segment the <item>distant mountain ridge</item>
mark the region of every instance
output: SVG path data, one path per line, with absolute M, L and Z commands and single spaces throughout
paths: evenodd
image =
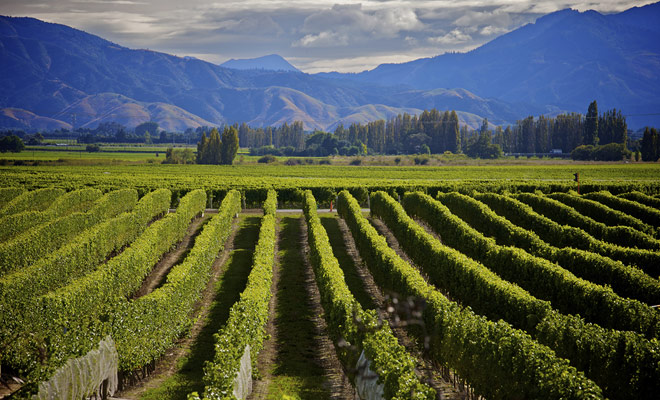
M 550 112 L 554 109 L 586 112 L 586 105 L 596 98 L 600 109 L 616 107 L 626 114 L 657 113 L 660 108 L 660 97 L 656 95 L 660 90 L 660 2 L 642 7 L 636 7 L 618 14 L 604 15 L 594 11 L 580 12 L 568 9 L 546 15 L 529 24 L 503 35 L 476 49 L 466 53 L 446 54 L 399 64 L 383 64 L 372 70 L 357 74 L 330 74 L 325 76 L 358 82 L 380 84 L 397 81 L 420 90 L 426 90 L 441 87 L 460 87 L 488 98 L 495 98 L 516 104 L 520 102 L 543 108 Z M 643 120 L 629 120 L 629 124 L 641 125 L 650 122 L 660 126 L 660 117 L 656 116 Z
M 231 69 L 194 58 L 174 56 L 147 50 L 133 50 L 79 30 L 30 18 L 0 17 L 0 127 L 22 126 L 26 129 L 57 128 L 72 124 L 91 127 L 101 122 L 114 120 L 132 127 L 146 120 L 154 120 L 167 130 L 180 130 L 201 125 L 246 122 L 254 126 L 274 125 L 295 120 L 304 121 L 305 129 L 332 129 L 340 123 L 364 122 L 432 108 L 457 110 L 462 122 L 476 129 L 484 116 L 493 124 L 512 123 L 527 116 L 568 111 L 585 112 L 589 102 L 596 99 L 601 110 L 615 106 L 627 114 L 657 113 L 660 108 L 660 39 L 660 2 L 613 15 L 565 10 L 550 14 L 494 40 L 468 53 L 448 54 L 401 64 L 386 64 L 359 74 L 310 74 L 286 70 L 273 70 L 283 59 L 275 55 L 249 60 L 235 60 Z M 649 121 L 640 118 L 628 120 L 629 126 L 635 128 Z
M 248 59 L 231 59 L 219 65 L 222 67 L 241 70 L 250 70 L 257 69 L 275 71 L 279 71 L 302 72 L 292 65 L 284 58 L 276 54 L 272 54 L 270 55 Z
M 475 119 L 486 117 L 494 121 L 517 118 L 505 103 L 472 96 L 463 109 L 454 108 L 456 97 L 437 95 L 419 99 L 408 89 L 323 78 L 298 72 L 262 70 L 240 70 L 221 67 L 195 58 L 179 57 L 147 50 L 132 50 L 79 30 L 30 18 L 0 17 L 0 109 L 10 108 L 29 111 L 37 116 L 54 119 L 53 129 L 66 124 L 80 126 L 93 127 L 98 123 L 114 119 L 133 127 L 148 118 L 154 118 L 163 128 L 180 130 L 206 123 L 216 125 L 225 123 L 244 122 L 259 126 L 291 122 L 295 119 L 304 121 L 306 129 L 328 129 L 340 123 L 367 122 L 373 119 L 390 118 L 402 112 L 419 112 L 422 107 L 434 106 L 443 109 L 458 109 L 465 118 L 464 123 L 476 127 Z M 500 116 L 489 111 L 494 103 L 498 109 L 509 111 Z M 27 119 L 22 119 L 24 129 L 35 129 Z

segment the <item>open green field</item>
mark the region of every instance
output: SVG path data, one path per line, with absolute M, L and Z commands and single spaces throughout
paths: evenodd
M 350 180 L 356 180 L 368 182 L 425 182 L 449 180 L 499 180 L 508 181 L 531 180 L 571 182 L 574 173 L 579 171 L 581 182 L 598 181 L 660 181 L 660 164 L 650 163 L 621 164 L 617 163 L 585 163 L 551 164 L 530 161 L 524 164 L 508 165 L 475 165 L 436 167 L 428 166 L 354 166 L 332 165 L 292 165 L 237 164 L 229 166 L 195 165 L 111 165 L 52 165 L 30 166 L 5 166 L 0 168 L 2 179 L 8 181 L 19 175 L 28 174 L 38 179 L 53 174 L 59 177 L 70 174 L 74 180 L 79 176 L 90 177 L 111 181 L 119 177 L 129 179 L 157 178 L 165 181 L 178 180 L 200 179 L 212 182 L 226 181 L 230 183 L 238 177 L 253 182 L 261 182 L 271 178 L 285 180 L 312 179 L 330 182 Z
M 26 150 L 20 153 L 10 154 L 3 154 L 0 158 L 7 160 L 20 160 L 28 162 L 37 161 L 58 161 L 62 162 L 75 163 L 79 160 L 84 160 L 93 163 L 105 163 L 113 161 L 120 162 L 140 162 L 144 163 L 153 162 L 160 162 L 165 159 L 165 149 L 160 149 L 160 153 L 157 157 L 155 152 L 151 153 L 107 152 L 87 152 L 82 148 L 75 150 L 57 150 L 53 151 L 39 150 Z

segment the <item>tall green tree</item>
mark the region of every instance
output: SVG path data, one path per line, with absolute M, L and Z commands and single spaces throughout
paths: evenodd
M 650 128 L 646 127 L 642 137 L 641 146 L 641 156 L 643 161 L 650 161 L 654 162 L 657 161 L 660 155 L 659 143 L 657 130 L 654 128 L 648 129 Z
M 202 133 L 201 141 L 197 143 L 197 148 L 196 163 L 198 164 L 202 164 L 206 163 L 204 162 L 206 158 L 205 156 L 205 152 L 208 146 L 208 140 L 206 134 L 207 133 Z
M 599 116 L 598 112 L 597 103 L 595 99 L 589 106 L 585 120 L 584 128 L 585 128 L 584 140 L 584 144 L 589 145 L 597 145 L 599 141 L 598 134 L 599 130 L 598 128 Z
M 530 116 L 521 121 L 518 121 L 518 125 L 520 126 L 520 131 L 522 146 L 521 152 L 526 153 L 536 153 L 536 132 L 534 120 L 534 116 Z
M 16 135 L 12 135 L 5 136 L 0 139 L 0 152 L 4 153 L 8 151 L 17 153 L 22 151 L 25 147 L 23 142 L 21 138 Z
M 239 138 L 237 129 L 234 127 L 225 127 L 222 134 L 221 158 L 219 161 L 219 163 L 227 165 L 231 165 L 238 151 L 239 147 Z
M 205 157 L 204 164 L 218 165 L 222 163 L 223 145 L 217 128 L 213 128 L 210 135 L 207 145 L 207 149 L 205 152 Z M 227 129 L 225 126 L 225 130 Z
M 145 144 L 152 144 L 152 137 L 149 131 L 147 129 L 144 134 L 144 138 Z
M 603 145 L 611 143 L 618 143 L 626 146 L 627 138 L 627 125 L 625 117 L 622 114 L 620 110 L 613 109 L 605 112 L 599 119 L 598 128 L 599 134 L 599 144 Z
M 446 150 L 447 150 L 453 153 L 457 153 L 460 152 L 461 146 L 461 137 L 459 129 L 459 119 L 457 114 L 453 109 L 449 116 L 446 133 L 447 146 Z
M 149 131 L 151 135 L 157 135 L 159 130 L 159 126 L 157 122 L 153 121 L 148 121 L 150 122 L 145 122 L 136 126 L 135 128 L 135 132 L 136 136 L 141 137 L 145 136 L 145 132 Z

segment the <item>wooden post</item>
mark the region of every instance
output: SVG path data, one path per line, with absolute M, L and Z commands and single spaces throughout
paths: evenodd
M 577 193 L 580 194 L 580 187 L 579 172 L 575 172 L 577 173 L 574 173 L 574 181 L 577 182 Z

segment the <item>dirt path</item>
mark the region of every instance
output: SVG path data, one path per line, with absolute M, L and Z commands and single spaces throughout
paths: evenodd
M 274 252 L 275 256 L 273 267 L 273 277 L 271 287 L 271 297 L 269 303 L 269 317 L 266 328 L 267 335 L 267 339 L 264 343 L 264 347 L 260 352 L 257 358 L 258 371 L 260 378 L 253 381 L 253 390 L 247 399 L 267 399 L 268 387 L 271 383 L 273 377 L 271 365 L 274 365 L 278 351 L 278 330 L 275 324 L 275 310 L 277 299 L 277 289 L 280 279 L 280 261 L 278 252 L 279 248 L 279 241 L 276 239 Z M 280 229 L 279 218 L 276 224 L 275 237 L 279 238 Z
M 253 382 L 253 392 L 247 399 L 280 399 L 288 396 L 293 399 L 353 399 L 353 390 L 341 367 L 333 345 L 328 336 L 314 276 L 306 253 L 307 247 L 306 225 L 304 219 L 298 215 L 288 215 L 278 218 L 277 247 L 271 303 L 271 312 L 267 330 L 270 336 L 258 358 L 258 367 L 261 378 Z
M 179 364 L 179 360 L 186 356 L 190 351 L 204 325 L 212 303 L 215 296 L 215 285 L 219 278 L 224 272 L 227 260 L 234 248 L 234 243 L 238 228 L 238 221 L 234 220 L 231 234 L 227 239 L 223 250 L 216 259 L 212 267 L 211 277 L 202 293 L 202 296 L 194 310 L 195 322 L 186 336 L 178 340 L 176 344 L 157 362 L 155 370 L 151 376 L 137 385 L 116 394 L 114 398 L 131 399 L 137 399 L 148 390 L 159 386 L 169 377 L 173 375 L 177 372 Z
M 189 226 L 183 239 L 179 242 L 175 248 L 163 256 L 144 280 L 142 285 L 138 291 L 131 298 L 136 299 L 148 294 L 163 284 L 167 275 L 173 266 L 183 261 L 188 252 L 194 245 L 194 238 L 201 232 L 201 228 L 205 222 L 215 214 L 205 213 L 203 217 L 196 217 Z
M 475 399 L 479 397 L 473 394 L 470 387 L 459 377 L 452 371 L 445 368 L 442 368 L 424 354 L 424 349 L 418 346 L 409 347 L 405 340 L 401 343 L 414 355 L 421 361 L 420 372 L 426 377 L 432 379 L 433 385 L 439 395 L 440 399 Z M 384 236 L 388 244 L 397 254 L 400 257 L 413 266 L 416 266 L 400 246 L 399 242 L 383 221 L 377 218 L 368 218 L 380 235 Z M 344 221 L 342 221 L 348 236 L 348 240 L 353 241 L 349 230 Z M 392 326 L 394 332 L 400 339 L 398 331 L 401 328 Z M 368 270 L 365 271 L 368 275 L 367 279 L 373 282 L 373 278 Z M 403 314 L 405 315 L 407 310 L 403 307 Z M 428 281 L 427 277 L 424 278 Z
M 302 241 L 305 257 L 305 282 L 308 295 L 311 301 L 311 305 L 313 312 L 313 320 L 316 333 L 316 340 L 319 351 L 317 353 L 326 376 L 331 395 L 330 399 L 350 399 L 355 397 L 355 390 L 352 386 L 348 377 L 345 373 L 339 360 L 333 343 L 330 339 L 326 322 L 323 316 L 324 312 L 321 303 L 321 299 L 316 280 L 309 258 L 309 251 L 307 225 L 304 218 L 300 218 L 301 230 L 300 240 Z

